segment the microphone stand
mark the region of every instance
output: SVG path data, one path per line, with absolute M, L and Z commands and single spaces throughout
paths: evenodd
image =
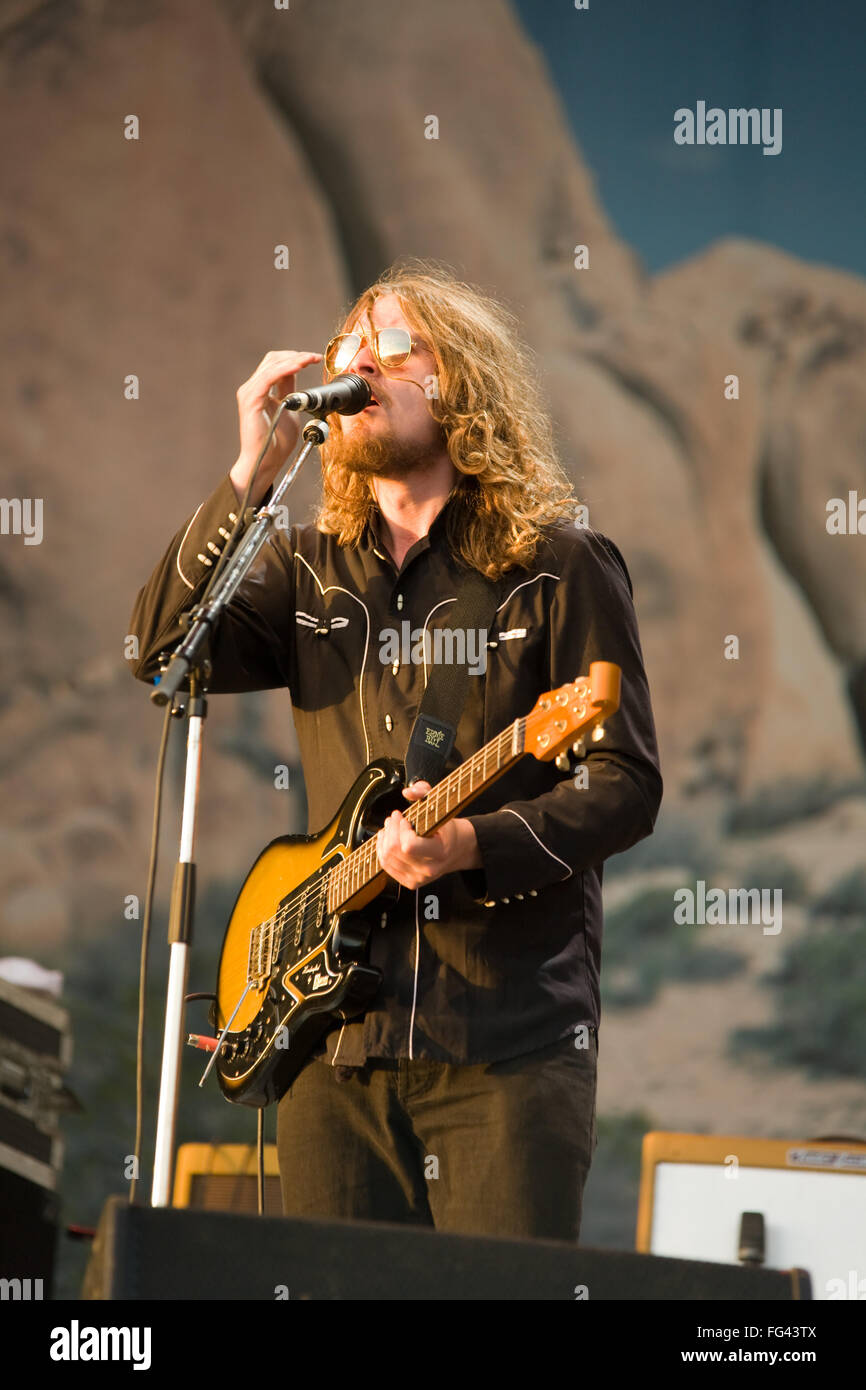
M 323 419 L 312 418 L 303 428 L 304 448 L 276 485 L 270 503 L 256 512 L 249 508 L 244 517 L 250 520 L 216 581 L 199 605 L 188 615 L 187 632 L 150 697 L 156 705 L 166 706 L 186 679 L 189 683 L 187 756 L 183 797 L 179 858 L 175 868 L 170 904 L 168 936 L 170 955 L 151 1205 L 157 1207 L 170 1205 L 180 1077 L 184 1011 L 192 936 L 195 887 L 194 845 L 199 794 L 202 728 L 207 713 L 205 696 L 210 673 L 209 640 L 226 605 L 230 602 L 275 525 L 277 507 L 312 448 L 324 444 L 330 429 Z

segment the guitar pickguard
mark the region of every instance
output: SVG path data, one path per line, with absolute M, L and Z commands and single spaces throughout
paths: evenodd
M 366 963 L 369 932 L 399 888 L 392 884 L 364 912 L 329 913 L 327 897 L 330 871 L 376 831 L 390 810 L 401 801 L 402 765 L 386 758 L 369 765 L 353 787 L 334 821 L 318 836 L 286 836 L 272 842 L 254 864 L 236 902 L 223 945 L 218 983 L 217 1024 L 233 1019 L 215 1062 L 219 1084 L 228 1099 L 259 1107 L 283 1094 L 323 1033 L 362 1012 L 370 1003 L 382 976 Z

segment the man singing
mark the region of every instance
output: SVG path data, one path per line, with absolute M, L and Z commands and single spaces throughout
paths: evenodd
M 527 353 L 505 308 L 437 267 L 413 262 L 393 268 L 359 298 L 323 355 L 328 377 L 351 371 L 368 379 L 373 402 L 356 416 L 330 416 L 331 434 L 322 450 L 323 493 L 315 523 L 275 532 L 226 611 L 212 643 L 210 692 L 289 689 L 305 779 L 311 832 L 326 827 L 366 763 L 383 756 L 401 759 L 430 674 L 429 645 L 414 642 L 410 661 L 385 639 L 408 622 L 412 635 L 447 628 L 462 576 L 474 568 L 496 585 L 495 613 L 463 707 L 448 772 L 533 707 L 539 695 L 586 674 L 595 659 L 621 666 L 623 695 L 602 742 L 589 744 L 586 779 L 526 755 L 437 833 L 419 837 L 400 810 L 387 817 L 376 839 L 379 864 L 401 889 L 384 927 L 372 930 L 370 960 L 385 976 L 366 1014 L 330 1031 L 278 1104 L 277 1140 L 285 1214 L 419 1223 L 447 1231 L 577 1241 L 583 1192 L 595 1147 L 603 861 L 652 833 L 662 790 L 653 720 L 627 568 L 616 546 L 586 525 L 556 454 Z M 137 677 L 150 681 L 181 635 L 180 615 L 198 601 L 228 534 L 279 399 L 296 389 L 296 373 L 323 358 L 317 351 L 270 351 L 238 393 L 241 451 L 227 476 L 179 531 L 137 600 L 130 629 L 141 641 Z M 299 438 L 296 417 L 284 414 L 256 478 L 251 501 L 260 504 Z M 428 782 L 405 790 L 407 801 L 428 794 Z

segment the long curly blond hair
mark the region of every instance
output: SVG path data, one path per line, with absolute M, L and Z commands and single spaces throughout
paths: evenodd
M 456 487 L 465 497 L 466 506 L 451 509 L 447 535 L 453 552 L 463 564 L 495 580 L 512 567 L 530 565 L 542 535 L 541 527 L 567 515 L 573 518 L 579 505 L 556 454 L 550 418 L 542 403 L 532 354 L 519 338 L 517 318 L 500 303 L 436 263 L 413 258 L 395 263 L 357 299 L 335 332 L 343 332 L 371 310 L 376 300 L 388 294 L 398 295 L 407 322 L 428 339 L 436 361 L 438 395 L 430 399 L 431 412 L 443 427 L 449 457 L 460 475 Z M 357 542 L 376 503 L 366 478 L 348 467 L 335 464 L 326 443 L 322 448 L 323 492 L 315 523 L 320 531 L 336 535 L 341 546 Z

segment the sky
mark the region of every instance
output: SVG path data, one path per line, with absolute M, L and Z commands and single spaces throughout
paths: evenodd
M 652 272 L 680 261 L 722 236 L 744 236 L 769 242 L 806 260 L 866 274 L 866 3 L 862 0 L 659 0 L 589 0 L 589 9 L 577 11 L 573 0 L 512 0 L 527 31 L 542 50 L 584 160 L 589 167 L 608 218 Z M 760 146 L 687 146 L 674 143 L 674 112 L 683 106 L 695 111 L 698 101 L 725 109 L 744 106 L 782 110 L 782 149 L 778 155 L 764 155 Z

